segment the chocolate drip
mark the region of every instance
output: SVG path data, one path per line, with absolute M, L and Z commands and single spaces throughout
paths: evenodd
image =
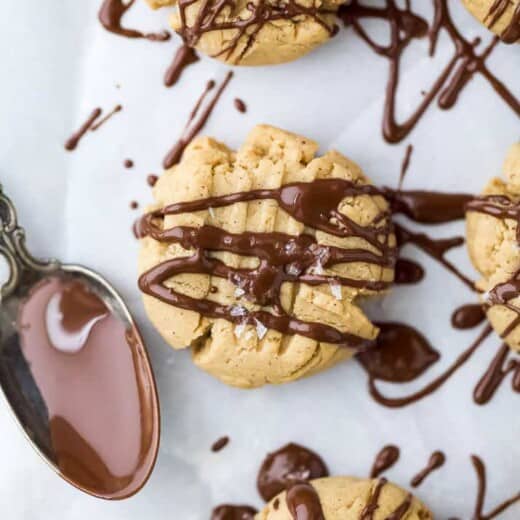
M 158 33 L 144 33 L 138 30 L 126 28 L 122 26 L 122 19 L 125 14 L 134 4 L 136 0 L 130 0 L 126 3 L 122 0 L 104 0 L 99 11 L 98 16 L 100 22 L 106 30 L 112 33 L 129 38 L 145 38 L 152 41 L 165 41 L 170 39 L 170 33 L 166 31 Z
M 306 482 L 299 482 L 290 486 L 286 494 L 286 502 L 288 509 L 294 520 L 325 520 L 325 518 L 319 497 L 312 485 Z
M 216 507 L 212 513 L 211 520 L 254 520 L 255 516 L 258 511 L 254 508 L 249 506 L 243 505 L 235 505 L 225 504 Z
M 444 453 L 440 451 L 434 451 L 431 456 L 429 460 L 427 466 L 411 479 L 411 487 L 417 487 L 434 471 L 439 468 L 443 466 L 446 460 Z
M 382 473 L 394 465 L 398 460 L 400 455 L 400 451 L 398 447 L 393 445 L 388 445 L 383 448 L 377 455 L 372 467 L 370 474 L 370 478 L 377 478 Z
M 123 106 L 118 104 L 106 115 L 102 118 L 96 123 L 91 126 L 90 130 L 94 132 L 95 131 L 97 130 L 103 125 L 117 113 L 123 110 Z
M 428 224 L 441 224 L 463 219 L 465 215 L 465 208 L 468 203 L 474 199 L 473 195 L 461 193 L 448 193 L 429 191 L 410 191 L 394 190 L 390 188 L 383 188 L 383 192 L 389 203 L 394 214 L 400 213 L 405 215 L 412 220 L 419 223 Z
M 467 304 L 459 307 L 452 313 L 451 320 L 452 326 L 457 329 L 468 329 L 473 328 L 481 324 L 485 320 L 486 316 L 485 312 L 481 304 Z
M 514 391 L 520 393 L 520 360 L 517 358 L 508 359 L 511 351 L 505 343 L 498 350 L 487 369 L 479 381 L 474 390 L 473 397 L 476 403 L 482 405 L 488 403 L 492 398 L 508 374 L 512 373 L 512 387 Z
M 385 323 L 376 323 L 380 329 L 375 348 L 357 354 L 357 358 L 368 373 L 371 380 L 380 380 L 395 383 L 403 383 L 411 381 L 417 378 L 427 370 L 430 366 L 438 361 L 440 357 L 437 351 L 432 348 L 430 344 L 420 332 L 405 324 L 389 322 Z
M 409 144 L 406 149 L 404 157 L 402 162 L 398 186 L 398 192 L 400 192 L 407 172 L 410 165 L 411 156 L 413 151 L 413 145 Z
M 369 226 L 361 226 L 340 212 L 338 208 L 343 199 L 367 194 L 378 195 L 376 188 L 369 185 L 358 185 L 344 179 L 318 179 L 308 183 L 292 183 L 277 189 L 254 190 L 187 202 L 173 204 L 144 216 L 135 231 L 141 236 L 147 235 L 161 242 L 178 243 L 184 248 L 196 250 L 192 256 L 167 260 L 140 276 L 139 285 L 142 291 L 167 303 L 213 318 L 222 318 L 234 323 L 262 324 L 266 327 L 287 334 L 299 334 L 313 339 L 355 348 L 366 347 L 367 341 L 362 338 L 321 323 L 301 321 L 287 313 L 281 305 L 280 294 L 282 284 L 287 282 L 317 285 L 328 283 L 373 291 L 379 291 L 389 286 L 389 281 L 370 281 L 314 273 L 315 267 L 330 267 L 342 263 L 368 263 L 384 268 L 392 268 L 395 261 L 395 248 L 388 245 L 392 230 L 392 224 L 387 211 L 382 211 Z M 164 231 L 153 222 L 166 216 L 228 206 L 235 203 L 267 199 L 275 200 L 281 208 L 295 219 L 309 227 L 340 237 L 358 236 L 379 251 L 376 253 L 362 249 L 346 249 L 318 244 L 314 236 L 307 234 L 296 236 L 276 232 L 268 233 L 246 232 L 236 235 L 206 224 L 197 228 L 178 226 Z M 249 312 L 242 306 L 225 306 L 209 300 L 198 300 L 165 287 L 162 282 L 180 273 L 201 273 L 228 279 L 245 293 L 246 297 L 263 306 L 272 306 L 274 313 L 261 310 Z M 228 251 L 239 255 L 257 256 L 261 261 L 256 269 L 233 268 L 207 254 L 208 250 Z
M 71 135 L 65 144 L 65 150 L 72 151 L 76 149 L 81 139 L 92 127 L 97 119 L 101 116 L 102 112 L 101 108 L 95 108 L 91 113 L 86 121 L 82 125 L 79 130 Z
M 520 502 L 520 491 L 507 500 L 503 502 L 496 507 L 489 513 L 483 513 L 486 491 L 486 469 L 482 460 L 476 455 L 471 456 L 472 463 L 476 472 L 478 481 L 478 488 L 473 520 L 491 520 L 496 517 L 514 504 Z
M 407 396 L 399 398 L 392 398 L 384 396 L 378 389 L 375 383 L 376 378 L 369 371 L 369 389 L 371 395 L 375 401 L 384 406 L 392 408 L 403 407 L 413 403 L 426 397 L 438 389 L 461 367 L 466 363 L 481 344 L 489 335 L 492 331 L 491 327 L 487 326 L 474 342 L 464 351 L 459 355 L 453 364 L 448 367 L 445 371 L 422 389 Z
M 336 11 L 314 6 L 304 6 L 293 0 L 284 1 L 280 0 L 262 0 L 247 3 L 247 9 L 250 14 L 243 19 L 243 7 L 235 0 L 229 0 L 224 2 L 219 0 L 209 0 L 201 5 L 192 24 L 188 26 L 187 17 L 187 11 L 193 4 L 195 0 L 178 0 L 181 25 L 179 32 L 186 44 L 192 47 L 196 46 L 202 36 L 207 32 L 234 30 L 233 34 L 226 46 L 212 57 L 223 57 L 228 60 L 238 48 L 241 40 L 245 43 L 235 59 L 236 64 L 244 57 L 255 41 L 259 33 L 265 25 L 278 20 L 311 18 L 322 26 L 332 35 L 336 33 L 337 29 L 335 25 L 329 26 L 322 17 L 326 15 L 334 15 Z
M 385 107 L 383 121 L 383 136 L 388 142 L 395 143 L 405 138 L 413 129 L 438 95 L 438 106 L 444 110 L 453 107 L 462 91 L 476 74 L 481 74 L 490 84 L 494 90 L 510 107 L 516 114 L 520 115 L 520 102 L 510 91 L 487 67 L 486 61 L 497 43 L 495 38 L 482 54 L 477 54 L 476 48 L 480 40 L 470 42 L 463 37 L 452 20 L 447 0 L 433 0 L 434 18 L 430 27 L 426 21 L 411 10 L 410 2 L 405 3 L 404 8 L 399 8 L 393 0 L 386 0 L 384 7 L 371 7 L 363 5 L 357 0 L 353 0 L 340 9 L 340 15 L 347 26 L 351 25 L 355 31 L 377 54 L 387 58 L 390 63 L 389 79 L 387 83 Z M 453 56 L 412 114 L 402 123 L 397 122 L 395 112 L 397 93 L 400 78 L 401 60 L 405 50 L 412 41 L 428 35 L 430 42 L 430 56 L 434 55 L 441 31 L 445 31 L 456 48 Z M 387 21 L 390 27 L 391 40 L 388 46 L 380 45 L 369 36 L 360 22 L 364 18 L 374 18 Z M 505 36 L 507 40 L 517 37 L 519 31 L 514 24 Z M 518 22 L 520 15 L 520 8 L 519 15 L 514 17 Z
M 445 239 L 434 239 L 423 233 L 417 233 L 407 229 L 400 224 L 395 224 L 395 229 L 398 246 L 401 247 L 408 243 L 413 244 L 443 265 L 447 269 L 451 272 L 469 288 L 475 292 L 474 282 L 467 277 L 454 265 L 444 258 L 448 251 L 465 243 L 463 237 L 457 237 Z
M 520 4 L 518 4 L 515 9 L 509 24 L 505 27 L 500 35 L 501 40 L 506 43 L 514 43 L 520 39 Z M 491 30 L 505 13 L 507 9 L 511 4 L 510 0 L 494 0 L 484 20 L 484 22 Z
M 425 274 L 424 270 L 422 266 L 416 262 L 405 258 L 398 258 L 396 262 L 395 269 L 395 276 L 394 283 L 399 284 L 415 284 L 419 282 L 423 279 Z
M 164 84 L 166 87 L 170 87 L 177 83 L 185 69 L 190 65 L 196 63 L 199 59 L 196 53 L 192 48 L 185 44 L 183 44 L 177 49 L 172 62 L 166 71 L 164 78 Z
M 229 71 L 213 97 L 208 103 L 205 109 L 202 111 L 197 120 L 196 118 L 200 108 L 209 93 L 215 87 L 215 83 L 212 79 L 207 83 L 205 89 L 195 105 L 191 113 L 180 138 L 164 158 L 163 163 L 164 168 L 167 170 L 179 162 L 185 149 L 188 145 L 201 130 L 204 126 L 211 115 L 213 110 L 232 77 L 234 72 Z
M 235 98 L 234 101 L 234 105 L 237 110 L 242 113 L 244 113 L 247 111 L 247 107 L 243 100 L 239 99 L 240 98 Z
M 154 174 L 149 174 L 147 177 L 147 183 L 150 187 L 154 187 L 158 180 L 158 176 Z
M 230 440 L 228 436 L 225 436 L 218 439 L 218 440 L 214 442 L 211 448 L 211 451 L 215 452 L 219 452 L 220 451 L 228 445 Z
M 257 479 L 257 488 L 260 494 L 265 501 L 270 500 L 296 482 L 301 482 L 328 476 L 329 474 L 327 467 L 321 457 L 314 452 L 300 445 L 294 443 L 290 443 L 275 452 L 269 454 L 263 462 L 259 471 Z

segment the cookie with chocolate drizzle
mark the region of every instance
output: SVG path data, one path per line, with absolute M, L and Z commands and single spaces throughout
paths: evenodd
M 513 350 L 520 351 L 520 142 L 511 148 L 504 166 L 506 181 L 496 178 L 489 182 L 482 195 L 469 202 L 466 207 L 467 241 L 470 256 L 474 265 L 483 277 L 476 285 L 482 290 L 482 300 L 489 320 L 496 331 Z
M 488 28 L 498 35 L 503 42 L 512 44 L 520 41 L 520 0 L 463 0 L 463 2 L 471 13 L 482 23 Z
M 337 32 L 336 12 L 344 0 L 153 0 L 147 2 L 154 8 L 170 5 L 178 6 L 171 17 L 171 25 L 189 47 L 193 47 L 207 55 L 233 65 L 264 65 L 288 62 L 306 54 L 329 39 Z
M 324 369 L 362 349 L 370 348 L 379 331 L 358 306 L 359 298 L 379 294 L 387 290 L 393 280 L 396 249 L 388 203 L 356 164 L 333 150 L 316 158 L 317 144 L 307 139 L 269 126 L 257 126 L 237 153 L 209 138 L 198 138 L 187 147 L 180 163 L 162 175 L 153 189 L 157 202 L 135 227 L 142 240 L 139 283 L 150 319 L 169 344 L 178 349 L 191 346 L 196 365 L 232 386 L 255 387 L 268 383 L 288 382 Z
M 360 479 L 348 477 L 328 477 L 307 482 L 296 483 L 270 501 L 262 511 L 256 516 L 256 520 L 373 520 L 377 519 L 386 520 L 432 520 L 433 516 L 426 506 L 411 494 L 384 479 Z

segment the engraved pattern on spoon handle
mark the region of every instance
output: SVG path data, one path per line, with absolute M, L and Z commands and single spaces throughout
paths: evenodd
M 10 199 L 4 193 L 0 184 L 0 254 L 6 258 L 9 269 L 9 277 L 7 281 L 0 289 L 0 301 L 14 291 L 21 279 L 24 270 L 32 270 L 40 272 L 49 272 L 53 271 L 59 267 L 59 263 L 56 259 L 43 260 L 37 259 L 31 255 L 27 249 L 25 242 L 25 232 L 23 228 L 18 225 L 17 213 L 14 205 Z

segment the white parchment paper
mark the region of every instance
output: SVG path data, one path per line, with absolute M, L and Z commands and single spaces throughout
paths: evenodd
M 167 90 L 162 84 L 162 75 L 179 41 L 160 43 L 127 40 L 105 32 L 96 21 L 99 0 L 30 2 L 3 0 L 0 22 L 0 180 L 17 205 L 34 253 L 86 264 L 108 276 L 128 300 L 143 329 L 155 369 L 161 400 L 163 433 L 159 459 L 149 485 L 136 497 L 121 503 L 106 503 L 81 494 L 58 478 L 32 453 L 4 406 L 0 408 L 0 515 L 6 519 L 69 520 L 206 519 L 213 506 L 224 501 L 263 505 L 255 490 L 256 472 L 265 453 L 293 440 L 321 452 L 333 474 L 367 475 L 376 452 L 387 442 L 401 446 L 401 460 L 387 475 L 405 487 L 436 448 L 447 454 L 446 467 L 432 475 L 416 492 L 440 519 L 450 516 L 471 519 L 477 484 L 469 457 L 472 452 L 484 457 L 488 470 L 487 511 L 518 490 L 520 467 L 520 433 L 519 396 L 511 393 L 507 382 L 488 406 L 478 407 L 471 400 L 472 388 L 500 344 L 494 335 L 440 391 L 412 407 L 390 411 L 372 402 L 366 390 L 366 375 L 356 362 L 347 363 L 312 378 L 277 388 L 241 391 L 224 386 L 192 366 L 188 352 L 173 353 L 146 322 L 136 285 L 136 243 L 129 229 L 137 214 L 129 209 L 131 199 L 145 204 L 152 199 L 145 175 L 159 172 L 162 157 L 181 131 L 188 114 L 208 78 L 222 79 L 228 68 L 208 58 L 186 70 L 179 85 Z M 520 121 L 479 75 L 464 91 L 456 108 L 446 113 L 433 106 L 406 142 L 389 146 L 379 136 L 388 62 L 374 55 L 352 32 L 343 30 L 329 44 L 297 62 L 281 66 L 235 70 L 235 75 L 204 131 L 236 147 L 256 123 L 270 123 L 320 141 L 323 151 L 332 146 L 358 161 L 375 183 L 395 185 L 406 143 L 413 143 L 415 149 L 405 187 L 476 192 L 499 170 L 507 147 L 520 137 Z M 395 289 L 376 309 L 379 318 L 405 321 L 418 327 L 442 353 L 442 360 L 413 385 L 384 389 L 390 395 L 404 394 L 432 379 L 476 337 L 480 329 L 463 332 L 453 330 L 448 322 L 453 309 L 475 298 L 460 282 L 416 250 L 408 247 L 405 254 L 427 265 L 427 277 L 420 285 Z M 443 34 L 435 60 L 427 56 L 427 41 L 415 42 L 405 57 L 398 109 L 407 115 L 452 53 L 452 45 Z M 110 110 L 118 102 L 125 108 L 95 134 L 88 135 L 73 154 L 64 151 L 63 142 L 97 105 Z M 499 46 L 488 65 L 520 95 L 520 48 Z M 140 4 L 131 11 L 124 23 L 144 29 L 160 29 L 166 25 L 166 12 L 153 13 Z M 466 37 L 482 35 L 485 43 L 491 38 L 455 0 L 449 0 L 456 19 Z M 450 236 L 464 231 L 462 223 L 427 229 L 436 236 Z M 450 254 L 470 276 L 475 276 L 463 247 Z M 232 444 L 216 455 L 209 448 L 220 435 L 230 435 Z M 248 104 L 248 112 L 242 115 L 232 107 L 237 95 Z M 370 28 L 384 40 L 387 27 L 373 21 Z M 430 1 L 414 0 L 426 16 L 431 16 Z M 503 515 L 504 520 L 520 518 L 519 506 Z M 124 170 L 123 159 L 134 159 L 135 168 Z

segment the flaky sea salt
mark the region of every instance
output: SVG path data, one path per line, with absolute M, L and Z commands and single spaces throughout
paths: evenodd
M 267 333 L 268 329 L 264 325 L 262 322 L 255 318 L 256 330 L 257 335 L 260 340 L 264 338 Z
M 286 273 L 292 276 L 297 276 L 301 273 L 301 269 L 299 269 L 297 265 L 293 263 L 286 265 Z
M 207 208 L 209 209 L 208 210 L 210 215 L 212 219 L 215 219 L 216 218 L 214 210 L 211 206 Z
M 342 300 L 343 299 L 342 294 L 341 287 L 338 283 L 334 282 L 330 282 L 329 284 L 331 291 L 332 295 L 338 300 Z
M 245 316 L 248 312 L 246 308 L 242 306 L 238 305 L 233 305 L 230 309 L 230 315 L 234 317 Z
M 234 292 L 234 296 L 238 298 L 242 297 L 245 293 L 245 292 L 242 288 L 238 287 L 236 287 Z
M 241 323 L 235 326 L 234 331 L 235 336 L 238 338 L 240 338 L 244 332 L 246 328 L 246 323 L 244 322 Z

